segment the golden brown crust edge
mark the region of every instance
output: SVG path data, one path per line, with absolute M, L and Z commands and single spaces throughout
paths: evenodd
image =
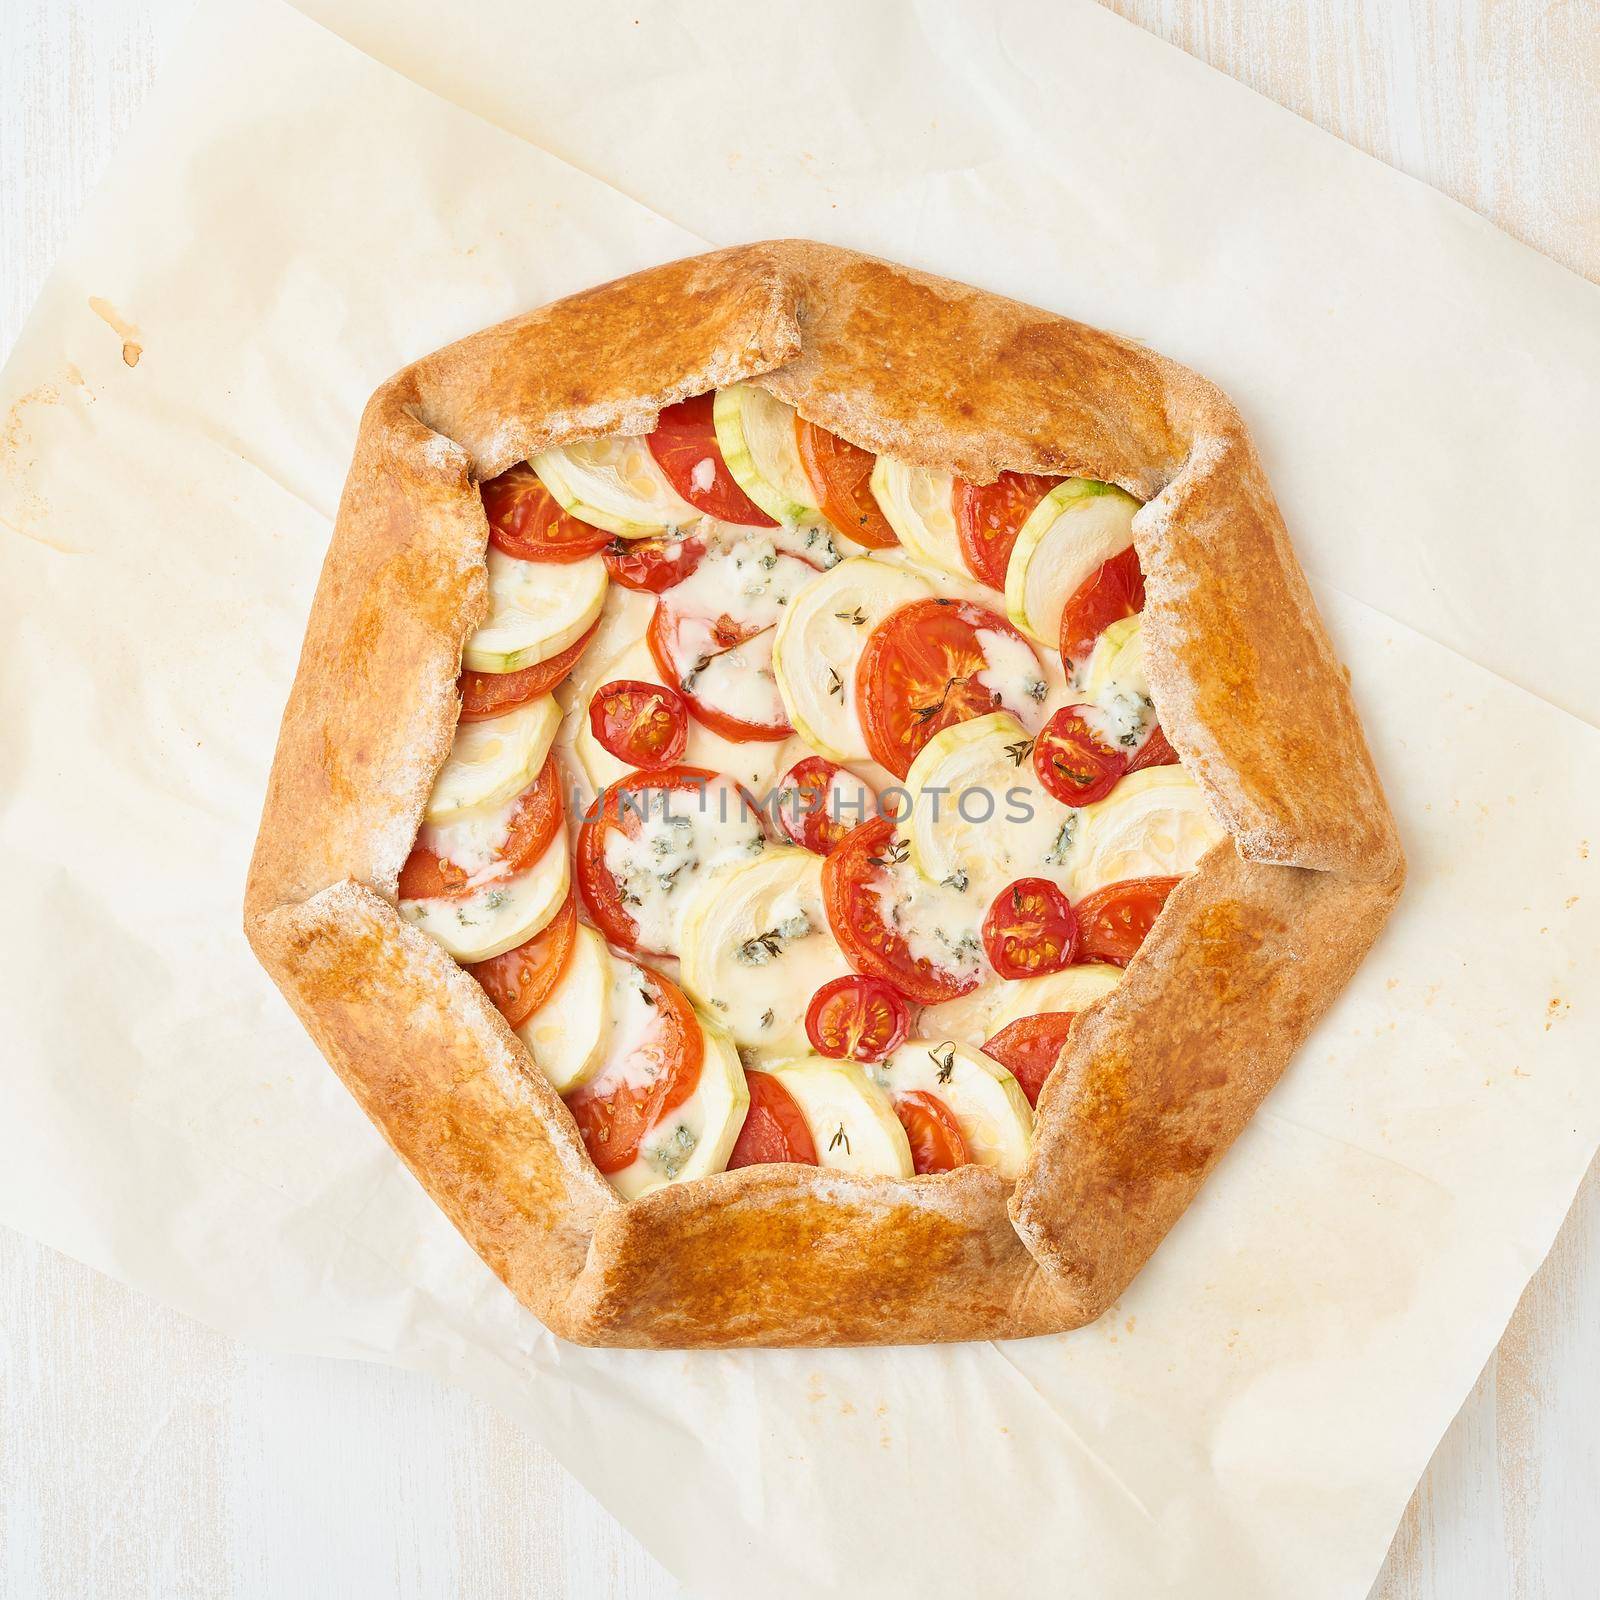
M 1063 1056 L 1040 1096 L 1036 1150 L 1009 1207 L 1019 1233 L 1082 1321 L 1094 1320 L 1115 1301 L 1196 1195 L 1205 1178 L 1251 1117 L 1309 1031 L 1347 982 L 1379 933 L 1403 885 L 1401 865 L 1382 881 L 1344 879 L 1336 874 L 1250 862 L 1223 840 L 1175 892 L 1121 985 L 1075 1025 Z
M 785 240 L 668 264 L 532 312 L 425 358 L 379 389 L 365 416 L 279 743 L 246 901 L 251 943 L 355 1096 L 475 1249 L 550 1327 L 581 1342 L 646 1346 L 867 1343 L 1020 1336 L 1079 1326 L 1113 1301 L 1170 1227 L 1381 928 L 1402 876 L 1398 843 L 1344 682 L 1244 429 L 1223 396 L 1195 375 L 1127 341 L 989 294 L 827 246 Z M 473 982 L 393 912 L 394 883 L 454 727 L 460 645 L 483 611 L 484 518 L 474 484 L 546 445 L 607 432 L 646 432 L 660 406 L 719 384 L 751 377 L 860 444 L 986 481 L 1003 469 L 1074 473 L 1120 483 L 1149 502 L 1134 530 L 1147 575 L 1147 656 L 1159 716 L 1238 846 L 1219 846 L 1175 897 L 1121 989 L 1085 1019 L 1042 1098 L 1038 1150 L 1015 1194 L 976 1168 L 937 1179 L 851 1181 L 811 1170 L 747 1169 L 622 1204 L 583 1156 L 572 1120 Z M 1166 1042 L 1190 1068 L 1162 1073 Z M 1297 932 L 1315 927 L 1317 947 L 1295 950 Z
M 582 1269 L 596 1222 L 623 1203 L 590 1163 L 568 1113 L 475 981 L 427 936 L 403 923 L 393 905 L 365 886 L 347 881 L 259 917 L 252 928 L 254 949 L 358 1103 L 475 1249 L 528 1307 L 547 1322 L 558 1322 L 567 1286 Z

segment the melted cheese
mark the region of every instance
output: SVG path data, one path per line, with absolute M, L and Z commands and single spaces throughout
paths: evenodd
M 417 846 L 454 864 L 475 878 L 492 874 L 504 866 L 502 854 L 510 835 L 511 820 L 523 797 L 519 794 L 500 804 L 465 813 L 449 823 L 423 823 L 417 837 Z
M 772 664 L 774 630 L 769 629 L 729 649 L 719 649 L 710 638 L 708 626 L 705 632 L 705 648 L 679 682 L 684 694 L 692 693 L 704 706 L 745 723 L 764 728 L 788 729 L 784 709 Z
M 1145 672 L 1142 627 L 1142 613 L 1109 624 L 1097 642 L 1083 673 L 1083 690 L 1094 711 L 1085 718 L 1105 744 L 1132 756 L 1145 744 L 1155 724 L 1155 714 Z
M 1042 727 L 1048 684 L 1034 650 L 1022 639 L 1008 632 L 996 629 L 978 629 L 975 637 L 989 665 L 977 674 L 977 681 L 999 698 L 1000 706 L 1011 713 L 1032 734 Z
M 749 810 L 736 784 L 721 776 L 701 791 L 642 791 L 626 827 L 612 827 L 606 834 L 605 863 L 623 895 L 624 907 L 636 926 L 640 948 L 666 954 L 678 954 L 683 917 L 703 876 L 718 867 L 760 854 L 767 846 L 759 818 Z
M 980 927 L 988 904 L 968 887 L 962 890 L 957 883 L 933 882 L 921 876 L 908 859 L 892 861 L 877 874 L 868 887 L 878 901 L 884 922 L 902 935 L 913 960 L 926 962 L 940 972 L 963 982 L 992 973 L 982 949 Z
M 711 522 L 707 551 L 689 576 L 668 590 L 664 600 L 674 614 L 683 618 L 700 617 L 713 622 L 725 616 L 749 631 L 775 627 L 795 594 L 818 575 L 813 566 L 780 548 L 773 531 L 728 528 Z
M 641 969 L 627 960 L 610 960 L 607 1003 L 610 1025 L 599 1065 L 589 1081 L 595 1094 L 603 1096 L 623 1089 L 638 1090 L 649 1088 L 660 1074 L 662 1065 L 659 1048 L 663 1024 L 648 980 Z

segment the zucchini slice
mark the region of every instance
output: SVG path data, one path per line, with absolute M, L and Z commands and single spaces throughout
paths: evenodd
M 1058 649 L 1065 603 L 1101 565 L 1133 544 L 1132 522 L 1141 503 L 1115 485 L 1074 477 L 1055 486 L 1036 507 L 1019 532 L 1007 569 L 1005 599 L 1008 616 L 1018 629 L 1038 642 Z
M 718 445 L 731 475 L 749 498 L 769 516 L 787 525 L 817 524 L 825 521 L 799 456 L 794 409 L 753 384 L 740 384 L 717 390 L 712 412 Z
M 558 503 L 572 516 L 624 538 L 656 536 L 699 521 L 702 514 L 678 494 L 651 452 L 645 438 L 616 436 L 576 443 L 542 452 L 531 458 L 530 465 Z

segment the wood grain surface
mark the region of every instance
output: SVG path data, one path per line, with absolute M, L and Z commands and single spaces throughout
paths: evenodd
M 0 1595 L 9 1600 L 190 1596 L 563 1596 L 652 1600 L 679 1593 L 672 1580 L 550 1457 L 486 1405 L 421 1378 L 379 1367 L 264 1355 L 239 1346 L 30 1241 L 0 1231 Z M 1337 0 L 1110 0 L 1112 9 L 1375 156 L 1450 194 L 1564 264 L 1600 283 L 1600 11 L 1588 0 Z M 1600 1554 L 1600 1169 L 1596 1170 L 1409 1506 L 1371 1600 L 1526 1600 L 1594 1594 Z M 140 103 L 192 0 L 5 0 L 0 6 L 0 357 L 7 351 L 85 195 Z

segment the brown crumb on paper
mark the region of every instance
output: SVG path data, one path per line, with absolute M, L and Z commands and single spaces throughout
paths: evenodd
M 90 296 L 88 302 L 90 309 L 122 339 L 122 359 L 129 368 L 136 367 L 143 353 L 143 348 L 137 327 L 125 320 L 109 302 L 100 297 Z

